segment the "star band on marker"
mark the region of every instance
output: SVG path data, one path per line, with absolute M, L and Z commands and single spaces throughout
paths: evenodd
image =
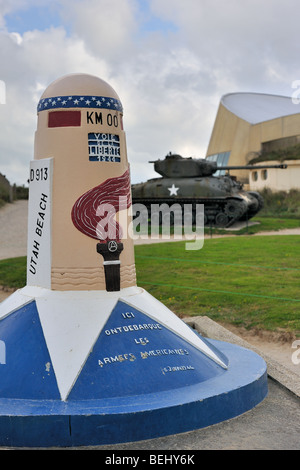
M 38 104 L 37 108 L 37 112 L 49 109 L 51 106 L 51 109 L 60 108 L 73 108 L 77 107 L 86 108 L 91 108 L 114 109 L 118 111 L 123 112 L 123 108 L 121 103 L 119 99 L 114 98 L 99 96 L 56 96 L 58 97 L 45 98 L 41 99 Z

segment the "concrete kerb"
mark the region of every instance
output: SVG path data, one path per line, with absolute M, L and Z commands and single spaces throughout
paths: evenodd
M 198 316 L 194 317 L 189 317 L 182 320 L 195 330 L 200 334 L 205 337 L 222 341 L 238 345 L 245 348 L 252 350 L 264 359 L 267 365 L 267 370 L 268 376 L 283 386 L 298 397 L 300 397 L 300 389 L 299 376 L 280 363 L 271 358 L 259 349 L 249 343 L 238 336 L 229 331 L 206 316 Z

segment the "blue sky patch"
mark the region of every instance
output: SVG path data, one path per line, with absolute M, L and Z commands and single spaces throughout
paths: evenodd
M 22 34 L 28 31 L 36 30 L 37 29 L 42 31 L 49 28 L 63 26 L 66 30 L 66 28 L 61 19 L 59 10 L 58 6 L 53 3 L 52 4 L 41 6 L 32 6 L 26 9 L 21 9 L 5 15 L 6 26 L 9 32 L 17 32 Z

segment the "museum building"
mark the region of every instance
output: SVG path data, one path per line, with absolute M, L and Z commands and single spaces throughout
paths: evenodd
M 230 170 L 230 174 L 245 184 L 245 189 L 261 190 L 266 187 L 276 191 L 288 191 L 292 189 L 300 189 L 300 105 L 290 97 L 256 93 L 233 93 L 224 95 L 221 99 L 206 155 L 207 160 L 217 161 L 219 166 L 242 166 L 251 164 L 264 165 L 274 165 L 285 162 L 289 167 L 285 170 L 273 168 L 252 170 L 241 169 L 237 170 Z M 218 174 L 225 174 L 225 170 L 220 170 Z

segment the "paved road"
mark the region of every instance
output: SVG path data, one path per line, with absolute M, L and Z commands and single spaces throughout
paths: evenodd
M 300 399 L 269 378 L 269 393 L 267 398 L 255 408 L 236 418 L 202 429 L 182 434 L 133 443 L 96 447 L 94 448 L 118 451 L 143 450 L 239 450 L 300 450 Z

